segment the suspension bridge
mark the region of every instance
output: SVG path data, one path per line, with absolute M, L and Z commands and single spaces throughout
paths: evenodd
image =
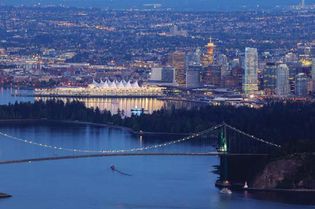
M 0 131 L 0 135 L 7 139 L 16 141 L 22 143 L 43 148 L 74 153 L 79 153 L 75 155 L 56 156 L 50 157 L 36 158 L 13 160 L 6 160 L 0 161 L 0 164 L 23 163 L 67 159 L 90 158 L 98 157 L 133 156 L 231 156 L 235 155 L 242 156 L 269 155 L 275 151 L 281 149 L 281 145 L 274 143 L 270 140 L 267 140 L 257 137 L 225 123 L 222 123 L 211 127 L 203 131 L 175 140 L 159 144 L 127 149 L 105 150 L 75 149 L 50 145 L 37 142 L 29 139 L 23 139 Z M 203 136 L 208 136 L 212 134 L 217 135 L 217 147 L 216 151 L 194 153 L 162 152 L 151 152 L 154 150 L 185 142 L 199 139 Z M 210 138 L 206 138 L 202 140 L 207 140 Z

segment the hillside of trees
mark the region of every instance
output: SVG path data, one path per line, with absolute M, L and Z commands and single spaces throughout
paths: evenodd
M 109 111 L 100 111 L 97 107 L 96 109 L 86 108 L 84 104 L 79 102 L 65 102 L 58 100 L 50 100 L 46 102 L 38 101 L 31 103 L 18 103 L 6 105 L 0 105 L 0 119 L 37 119 L 82 121 L 123 126 L 131 128 L 137 131 L 159 132 L 188 133 L 197 132 L 208 128 L 223 121 L 233 126 L 262 138 L 271 140 L 278 143 L 291 142 L 295 142 L 298 140 L 303 140 L 305 144 L 315 141 L 315 105 L 311 103 L 281 103 L 271 102 L 264 107 L 259 109 L 254 109 L 246 107 L 218 106 L 208 106 L 189 110 L 181 109 L 177 110 L 173 107 L 170 111 L 164 109 L 157 111 L 150 115 L 146 114 L 139 116 L 133 116 L 129 118 L 122 118 L 120 113 L 112 115 Z M 288 149 L 297 149 L 298 147 L 294 143 L 288 145 Z

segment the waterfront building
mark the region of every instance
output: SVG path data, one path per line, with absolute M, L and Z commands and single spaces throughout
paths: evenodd
M 296 75 L 295 82 L 295 95 L 299 97 L 304 97 L 308 95 L 308 78 L 306 74 L 304 73 L 300 73 Z
M 243 90 L 245 94 L 245 95 L 249 95 L 257 93 L 258 89 L 258 53 L 256 48 L 246 48 L 245 51 L 245 70 L 244 77 Z
M 263 88 L 266 95 L 273 95 L 275 94 L 277 77 L 276 71 L 277 73 L 277 67 L 276 63 L 272 62 L 268 62 L 265 67 L 263 71 Z
M 276 88 L 276 95 L 280 97 L 287 97 L 290 93 L 289 76 L 289 69 L 287 65 L 285 64 L 281 64 L 277 67 L 277 71 Z
M 124 80 L 120 81 L 115 80 L 113 81 L 108 80 L 97 82 L 94 79 L 93 82 L 86 87 L 59 87 L 55 88 L 35 89 L 35 96 L 40 97 L 100 97 L 156 97 L 163 96 L 163 88 L 157 86 L 145 85 L 140 86 L 138 81 L 133 82 Z

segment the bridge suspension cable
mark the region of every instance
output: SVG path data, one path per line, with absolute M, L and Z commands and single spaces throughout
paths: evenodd
M 102 154 L 109 153 L 120 153 L 135 152 L 148 150 L 161 148 L 191 140 L 195 138 L 210 132 L 214 131 L 223 126 L 223 124 L 219 124 L 221 125 L 217 125 L 205 130 L 180 139 L 160 144 L 141 147 L 128 149 L 112 150 L 98 150 L 78 149 L 74 149 L 56 146 L 50 145 L 45 144 L 32 141 L 33 140 L 24 139 L 7 134 L 3 132 L 0 132 L 0 136 L 1 135 L 7 138 L 27 144 L 56 150 L 63 151 L 71 152 L 88 153 L 104 153 Z
M 225 126 L 231 129 L 232 130 L 237 132 L 250 138 L 251 139 L 261 142 L 274 147 L 281 148 L 281 145 L 276 144 L 265 140 L 257 137 L 253 135 L 247 133 L 225 123 L 223 123 L 223 126 Z

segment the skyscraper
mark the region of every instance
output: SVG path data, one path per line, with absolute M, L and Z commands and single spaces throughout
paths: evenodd
M 300 74 L 296 75 L 296 83 L 295 92 L 296 96 L 303 97 L 308 95 L 308 80 L 307 76 L 303 73 L 298 73 Z
M 181 51 L 176 51 L 170 55 L 169 62 L 170 65 L 175 68 L 175 78 L 176 82 L 180 85 L 185 85 L 186 81 L 186 74 L 185 70 L 186 64 L 186 53 Z
M 155 82 L 162 83 L 173 84 L 175 79 L 174 78 L 175 71 L 173 67 L 160 67 L 158 68 L 156 67 L 151 69 L 150 82 Z
M 196 88 L 201 86 L 201 74 L 203 70 L 203 67 L 200 65 L 191 65 L 187 68 L 186 75 L 186 87 L 189 88 Z
M 245 73 L 244 77 L 243 90 L 245 94 L 246 95 L 255 94 L 258 90 L 258 53 L 256 48 L 246 48 L 245 51 Z
M 229 64 L 227 56 L 224 54 L 220 54 L 218 59 L 218 63 L 221 67 L 221 76 L 224 77 L 228 76 L 230 73 Z
M 268 62 L 265 67 L 263 71 L 263 88 L 266 95 L 272 95 L 275 93 L 276 87 L 277 76 L 276 71 L 277 73 L 277 67 L 276 63 L 272 62 Z
M 277 68 L 276 85 L 276 92 L 277 96 L 283 97 L 287 97 L 288 96 L 290 92 L 289 77 L 289 69 L 287 65 L 285 64 L 280 64 Z

